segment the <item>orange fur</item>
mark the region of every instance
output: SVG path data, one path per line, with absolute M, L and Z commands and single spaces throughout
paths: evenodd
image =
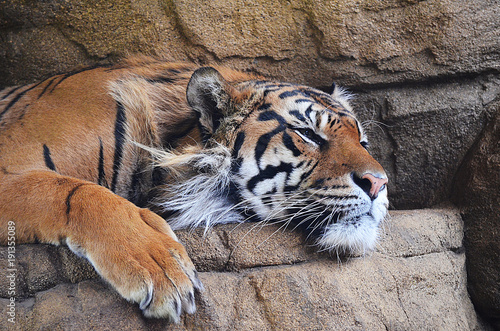
M 158 146 L 162 137 L 183 123 L 197 120 L 185 102 L 185 87 L 194 68 L 188 64 L 168 64 L 139 57 L 112 68 L 97 68 L 66 76 L 62 75 L 50 78 L 39 84 L 23 87 L 8 96 L 8 89 L 1 95 L 0 112 L 4 115 L 0 119 L 0 243 L 7 244 L 7 222 L 14 221 L 16 228 L 16 243 L 38 242 L 56 244 L 67 244 L 77 253 L 82 253 L 91 261 L 98 272 L 116 288 L 121 295 L 130 300 L 140 302 L 147 298 L 149 285 L 154 289 L 153 300 L 145 309 L 146 316 L 167 317 L 178 320 L 177 309 L 173 303 L 189 301 L 194 287 L 201 288 L 194 274 L 194 266 L 166 222 L 160 217 L 148 210 L 140 208 L 104 187 L 94 184 L 99 181 L 99 158 L 102 158 L 103 185 L 109 187 L 113 179 L 113 163 L 116 151 L 115 131 L 117 112 L 117 104 L 109 92 L 110 83 L 128 77 L 146 75 L 152 79 L 165 70 L 178 70 L 179 84 L 165 89 L 159 88 L 158 94 L 148 99 L 148 91 L 142 86 L 129 87 L 136 93 L 138 109 L 126 109 L 127 123 L 120 175 L 116 181 L 116 193 L 125 196 L 124 183 L 130 180 L 137 158 L 134 154 L 142 152 L 130 142 L 133 141 Z M 147 102 L 156 102 L 155 107 L 170 111 L 167 118 L 162 118 L 162 113 L 146 112 Z M 190 143 L 199 136 L 196 128 L 183 140 Z M 182 304 L 187 311 L 194 311 L 194 301 Z M 47 153 L 57 173 L 47 168 Z M 144 116 L 152 116 L 147 123 Z M 44 154 L 44 145 L 50 151 Z

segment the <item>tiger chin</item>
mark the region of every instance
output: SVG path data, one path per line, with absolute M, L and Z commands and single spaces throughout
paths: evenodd
M 94 67 L 56 76 L 35 84 L 5 89 L 0 96 L 0 243 L 7 244 L 7 224 L 16 223 L 16 243 L 36 242 L 67 245 L 73 252 L 88 259 L 98 273 L 126 299 L 138 303 L 145 316 L 167 318 L 178 323 L 182 312 L 195 312 L 194 292 L 203 288 L 193 264 L 172 230 L 193 227 L 210 228 L 218 224 L 255 220 L 303 231 L 317 243 L 318 249 L 341 252 L 363 253 L 374 248 L 380 223 L 388 212 L 387 177 L 383 168 L 367 152 L 367 139 L 349 104 L 349 96 L 338 86 L 330 94 L 305 86 L 279 82 L 221 67 L 198 67 L 185 63 L 171 63 L 149 57 L 134 57 L 110 67 Z

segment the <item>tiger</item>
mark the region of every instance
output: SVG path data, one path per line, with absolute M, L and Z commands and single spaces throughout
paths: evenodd
M 7 88 L 0 95 L 0 244 L 42 243 L 67 246 L 75 254 L 88 260 L 100 276 L 128 301 L 137 303 L 146 317 L 165 318 L 177 323 L 183 313 L 193 314 L 196 310 L 195 293 L 204 290 L 196 269 L 173 230 L 197 227 L 210 229 L 218 224 L 251 221 L 275 223 L 303 232 L 317 244 L 318 250 L 356 252 L 373 251 L 381 223 L 388 212 L 387 176 L 382 166 L 369 154 L 367 137 L 350 104 L 350 94 L 335 84 L 330 92 L 294 83 L 286 83 L 222 66 L 200 66 L 190 63 L 175 63 L 153 57 L 135 56 L 113 65 L 88 67 L 55 76 L 34 84 Z M 15 226 L 15 238 L 10 237 L 7 229 Z

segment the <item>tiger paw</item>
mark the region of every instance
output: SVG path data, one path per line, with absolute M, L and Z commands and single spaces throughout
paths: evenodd
M 180 321 L 180 315 L 184 312 L 191 314 L 196 311 L 194 291 L 203 289 L 194 266 L 182 244 L 178 242 L 176 237 L 168 225 L 162 218 L 148 210 L 135 207 L 127 208 L 116 208 L 113 219 L 116 220 L 116 213 L 121 214 L 126 220 L 117 224 L 110 220 L 105 221 L 107 215 L 101 215 L 100 226 L 94 228 L 90 235 L 80 236 L 68 238 L 67 243 L 71 250 L 80 255 L 84 255 L 92 264 L 98 273 L 115 288 L 120 295 L 129 301 L 136 302 L 146 317 L 167 318 L 176 323 Z

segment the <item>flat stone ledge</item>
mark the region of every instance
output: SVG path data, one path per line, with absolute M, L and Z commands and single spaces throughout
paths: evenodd
M 366 256 L 340 260 L 325 253 L 320 253 L 298 233 L 280 230 L 278 226 L 260 227 L 256 224 L 226 225 L 217 227 L 204 236 L 202 230 L 178 232 L 179 237 L 187 247 L 198 269 L 206 290 L 197 294 L 198 311 L 194 315 L 184 316 L 180 324 L 168 327 L 174 330 L 199 329 L 227 330 L 318 329 L 388 330 L 409 329 L 442 329 L 481 330 L 486 329 L 477 318 L 466 291 L 465 256 L 462 250 L 462 221 L 456 209 L 440 209 L 405 211 L 393 211 L 382 228 L 383 233 L 376 251 Z M 24 297 L 16 301 L 16 323 L 13 330 L 38 329 L 122 329 L 149 330 L 164 329 L 168 324 L 163 320 L 150 320 L 143 318 L 138 307 L 125 301 L 98 277 L 87 262 L 72 255 L 67 248 L 42 245 L 22 245 L 18 247 L 17 262 L 21 266 L 17 286 Z M 8 302 L 7 295 L 1 292 L 0 306 L 5 315 Z M 0 329 L 13 328 L 5 319 L 1 319 Z M 0 288 L 5 289 L 5 275 L 0 275 Z M 0 263 L 1 273 L 6 269 L 3 257 Z M 2 246 L 0 254 L 5 254 L 6 248 Z

